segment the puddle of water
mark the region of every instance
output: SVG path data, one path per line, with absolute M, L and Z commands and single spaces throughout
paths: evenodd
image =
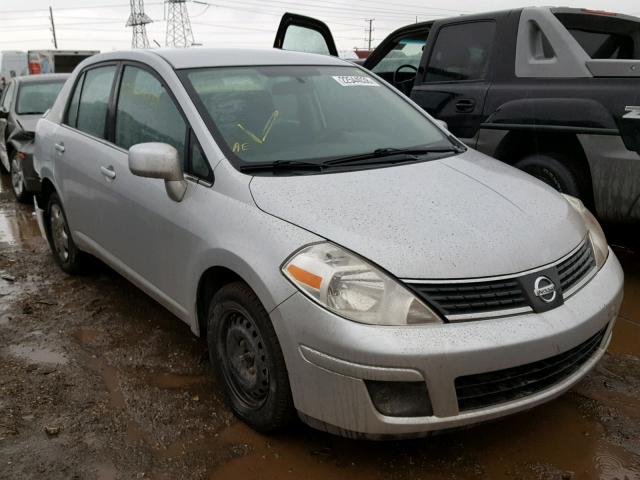
M 576 478 L 597 478 L 613 480 L 615 478 L 640 478 L 619 476 L 622 471 L 633 472 L 634 459 L 630 453 L 603 440 L 605 432 L 603 426 L 595 420 L 584 415 L 578 410 L 574 399 L 565 396 L 539 408 L 493 424 L 483 426 L 468 432 L 468 446 L 482 458 L 487 460 L 482 465 L 489 479 L 512 478 L 514 470 L 520 465 L 549 464 L 563 471 L 574 472 Z M 606 462 L 610 472 L 613 464 L 619 466 L 609 477 L 602 469 Z M 640 470 L 636 470 L 634 475 L 640 475 Z M 605 463 L 598 459 L 608 459 Z
M 39 229 L 36 221 L 32 215 L 32 208 L 21 205 L 14 204 L 7 208 L 0 208 L 0 242 L 11 244 L 20 245 L 24 244 L 36 238 L 41 238 Z
M 210 377 L 202 375 L 182 375 L 164 372 L 165 373 L 156 374 L 152 375 L 147 379 L 147 383 L 151 386 L 166 389 L 179 389 L 196 385 L 201 385 L 210 382 Z
M 8 348 L 9 352 L 14 356 L 25 360 L 29 363 L 36 364 L 49 364 L 62 365 L 68 363 L 68 358 L 63 354 L 44 347 L 31 346 L 27 345 L 10 345 Z
M 278 478 L 303 478 L 307 480 L 348 480 L 374 480 L 386 477 L 375 460 L 371 460 L 370 451 L 366 442 L 357 442 L 313 432 L 304 431 L 303 435 L 311 434 L 311 438 L 300 439 L 298 435 L 285 435 L 266 437 L 250 429 L 245 425 L 239 422 L 220 434 L 219 440 L 228 444 L 250 445 L 252 451 L 247 455 L 233 459 L 210 473 L 209 480 L 240 478 L 244 480 Z M 381 443 L 373 448 L 385 448 Z M 335 448 L 326 448 L 327 442 Z
M 83 344 L 88 344 L 92 343 L 97 339 L 100 334 L 99 331 L 90 327 L 79 327 L 74 333 L 74 335 L 79 342 Z
M 632 355 L 640 358 L 640 322 L 629 320 L 623 317 L 619 317 L 616 322 L 614 329 L 613 337 L 608 349 L 610 353 L 621 355 Z
M 97 477 L 97 480 L 117 480 L 117 469 L 112 465 L 99 465 L 95 467 Z
M 142 429 L 138 423 L 133 420 L 129 420 L 127 424 L 127 429 L 126 436 L 127 442 L 133 445 L 146 443 L 148 440 L 148 434 Z
M 88 363 L 89 367 L 101 375 L 102 378 L 109 393 L 109 402 L 111 407 L 115 409 L 124 409 L 126 405 L 123 393 L 120 388 L 117 369 L 111 366 L 104 361 L 98 358 L 91 357 Z

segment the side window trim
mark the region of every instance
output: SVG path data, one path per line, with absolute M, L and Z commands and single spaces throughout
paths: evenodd
M 211 164 L 203 150 L 199 141 L 190 125 L 187 129 L 187 143 L 186 141 L 188 155 L 187 158 L 187 169 L 185 169 L 185 174 L 189 175 L 197 179 L 198 183 L 208 186 L 212 186 L 215 180 L 215 176 Z M 195 148 L 198 148 L 202 154 L 208 168 L 208 177 L 203 177 L 196 174 L 193 167 L 193 153 Z M 195 143 L 191 141 L 195 138 Z
M 98 68 L 110 66 L 118 66 L 119 62 L 115 61 L 107 61 L 89 65 L 84 68 L 77 76 L 74 83 L 71 95 L 69 95 L 65 106 L 62 123 L 67 126 L 77 130 L 77 111 L 76 114 L 76 125 L 74 126 L 69 125 L 68 120 L 69 108 L 74 95 L 79 83 L 82 81 L 80 95 L 78 101 L 78 112 L 82 97 L 82 90 L 84 87 L 84 81 L 86 77 L 86 73 L 91 70 Z M 87 135 L 94 136 L 85 132 L 81 132 Z M 117 74 L 117 68 L 114 77 L 114 81 Z M 106 140 L 101 138 L 100 140 Z
M 168 86 L 160 74 L 152 67 L 143 63 L 131 60 L 123 60 L 118 72 L 117 89 L 114 94 L 115 98 L 113 104 L 114 109 L 113 116 L 112 133 L 115 137 L 115 134 L 117 118 L 117 107 L 119 99 L 122 79 L 124 71 L 127 66 L 138 68 L 145 71 L 153 76 L 162 86 L 169 95 L 171 100 L 187 126 L 186 131 L 187 137 L 191 126 L 180 104 L 177 100 L 173 92 Z M 187 142 L 185 142 L 185 150 L 183 153 L 185 159 L 189 153 L 187 146 Z M 115 145 L 115 138 L 114 136 L 114 141 L 110 142 Z
M 77 128 L 77 119 L 79 110 L 80 102 L 82 95 L 82 90 L 84 86 L 85 72 L 83 71 L 79 76 L 73 89 L 68 102 L 63 119 L 64 124 L 73 128 Z M 74 125 L 71 125 L 69 121 L 69 111 L 75 95 L 77 89 L 79 93 L 78 96 L 78 100 L 77 104 L 75 108 L 75 118 Z
M 189 121 L 182 107 L 175 96 L 162 77 L 153 67 L 143 63 L 131 60 L 125 60 L 120 63 L 120 67 L 117 73 L 117 78 L 115 83 L 117 87 L 114 91 L 112 104 L 113 108 L 113 115 L 110 119 L 110 125 L 112 136 L 109 142 L 120 148 L 115 142 L 115 136 L 117 116 L 117 107 L 120 94 L 122 79 L 124 71 L 127 66 L 139 68 L 151 74 L 162 86 L 169 95 L 170 98 L 186 125 L 185 151 L 183 153 L 186 167 L 184 173 L 198 179 L 198 183 L 204 182 L 205 185 L 209 186 L 213 185 L 214 177 L 213 170 L 209 161 L 203 153 L 208 165 L 210 174 L 210 178 L 203 178 L 193 173 L 192 162 L 191 133 L 197 139 Z
M 440 84 L 463 83 L 485 83 L 491 81 L 492 70 L 491 65 L 493 59 L 496 46 L 495 41 L 498 28 L 498 20 L 495 18 L 483 18 L 472 20 L 447 22 L 439 25 L 431 31 L 436 35 L 431 43 L 431 45 L 428 57 L 424 65 L 424 70 L 420 84 Z M 480 23 L 493 23 L 495 27 L 494 37 L 491 46 L 487 60 L 488 70 L 489 73 L 482 78 L 462 80 L 455 80 L 427 81 L 428 70 L 437 45 L 438 38 L 443 29 L 449 27 L 470 24 L 477 24 Z M 431 32 L 427 40 L 427 44 L 430 42 Z

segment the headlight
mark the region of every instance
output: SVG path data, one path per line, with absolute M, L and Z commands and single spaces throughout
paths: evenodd
M 284 265 L 282 269 L 284 275 L 305 294 L 324 307 L 346 318 L 357 322 L 375 325 L 400 325 L 434 323 L 443 323 L 435 313 L 401 284 L 367 262 L 337 246 L 329 243 L 321 243 L 307 246 L 295 253 Z
M 608 246 L 605 235 L 599 223 L 593 215 L 584 205 L 582 201 L 575 197 L 569 195 L 563 194 L 564 197 L 568 202 L 582 217 L 588 232 L 593 249 L 595 257 L 597 268 L 600 268 L 605 262 L 608 256 Z

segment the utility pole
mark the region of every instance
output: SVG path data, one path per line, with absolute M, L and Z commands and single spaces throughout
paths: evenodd
M 365 29 L 365 33 L 367 33 L 367 37 L 365 40 L 368 44 L 368 50 L 371 51 L 372 43 L 372 34 L 374 30 L 372 27 L 372 24 L 375 19 L 366 19 L 365 22 L 368 22 L 368 29 Z
M 126 23 L 126 27 L 132 27 L 132 49 L 141 48 L 149 48 L 149 42 L 146 31 L 146 25 L 152 23 L 152 19 L 144 13 L 144 0 L 130 0 L 131 13 Z
M 186 0 L 165 0 L 165 7 L 167 7 L 167 20 L 165 45 L 171 47 L 191 47 L 194 43 L 194 39 L 188 12 L 186 4 Z
M 50 6 L 49 8 L 50 16 L 51 30 L 53 35 L 53 39 L 54 47 L 56 50 L 58 47 L 56 33 L 54 20 L 52 7 Z

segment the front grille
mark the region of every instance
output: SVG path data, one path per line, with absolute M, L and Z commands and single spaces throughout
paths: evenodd
M 566 352 L 543 360 L 502 370 L 479 374 L 458 377 L 455 381 L 459 409 L 461 412 L 490 406 L 511 401 L 537 393 L 567 378 L 578 370 L 594 353 L 602 342 L 606 331 L 606 327 L 586 341 Z
M 521 311 L 541 311 L 539 307 L 534 309 L 532 280 L 528 281 L 527 276 L 535 279 L 537 275 L 557 275 L 555 283 L 559 277 L 560 285 L 556 285 L 559 295 L 565 294 L 595 269 L 595 258 L 589 239 L 585 240 L 570 256 L 542 270 L 537 270 L 495 280 L 461 281 L 456 280 L 441 282 L 433 281 L 406 281 L 407 286 L 436 310 L 442 316 L 451 320 L 461 320 L 497 316 L 508 310 L 521 309 Z
M 423 297 L 444 316 L 472 314 L 517 308 L 527 307 L 528 303 L 521 286 L 516 279 L 495 281 L 467 283 L 432 284 L 417 284 L 411 285 L 415 291 Z
M 590 241 L 585 241 L 579 249 L 570 257 L 562 262 L 557 266 L 563 292 L 566 292 L 579 282 L 580 280 L 596 266 L 592 247 Z

